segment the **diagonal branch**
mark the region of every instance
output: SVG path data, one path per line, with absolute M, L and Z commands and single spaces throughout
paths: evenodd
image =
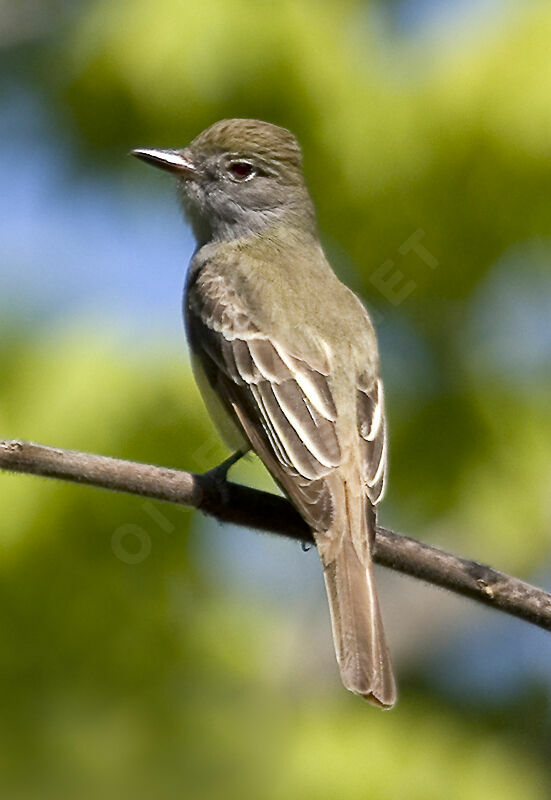
M 311 532 L 289 502 L 282 497 L 229 482 L 221 485 L 208 474 L 202 475 L 102 456 L 60 449 L 14 440 L 0 440 L 0 469 L 55 478 L 194 507 L 224 522 L 229 522 L 307 542 L 313 541 Z M 374 550 L 374 560 L 380 564 L 458 593 L 551 631 L 551 594 L 480 563 L 456 556 L 403 535 L 378 526 Z

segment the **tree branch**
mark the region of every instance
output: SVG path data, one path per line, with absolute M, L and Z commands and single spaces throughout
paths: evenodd
M 0 469 L 55 478 L 194 507 L 221 521 L 237 524 L 307 542 L 313 542 L 312 535 L 302 519 L 287 500 L 282 497 L 229 482 L 221 486 L 209 474 L 201 475 L 145 464 L 55 448 L 14 440 L 0 440 Z M 469 597 L 486 605 L 551 631 L 551 594 L 480 563 L 456 556 L 403 535 L 378 526 L 373 555 L 377 563 Z

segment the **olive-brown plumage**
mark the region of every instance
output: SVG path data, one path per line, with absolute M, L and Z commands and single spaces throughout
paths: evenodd
M 395 703 L 396 690 L 373 579 L 371 549 L 375 528 L 375 510 L 383 491 L 387 449 L 383 393 L 379 373 L 376 337 L 367 313 L 355 295 L 339 281 L 326 260 L 318 238 L 314 209 L 303 178 L 301 151 L 294 136 L 283 128 L 255 120 L 222 120 L 198 135 L 187 148 L 174 151 L 138 150 L 136 156 L 178 174 L 180 197 L 199 244 L 190 266 L 184 304 L 186 325 L 197 379 L 208 406 L 229 445 L 238 451 L 254 450 L 311 527 L 322 562 L 331 614 L 336 654 L 344 686 L 378 706 L 388 708 Z

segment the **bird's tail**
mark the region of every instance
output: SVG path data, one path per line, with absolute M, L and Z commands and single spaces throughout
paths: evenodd
M 396 700 L 396 687 L 382 622 L 375 586 L 368 538 L 366 529 L 362 558 L 358 554 L 350 529 L 344 534 L 336 555 L 324 565 L 324 574 L 331 615 L 334 644 L 341 677 L 345 687 L 378 707 L 391 708 Z M 362 513 L 363 525 L 367 528 L 367 521 Z

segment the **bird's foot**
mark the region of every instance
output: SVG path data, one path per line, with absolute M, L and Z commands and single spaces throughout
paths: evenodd
M 229 469 L 246 454 L 242 451 L 235 451 L 231 456 L 215 467 L 203 473 L 202 477 L 212 482 L 220 494 L 224 503 L 229 503 L 229 495 L 227 481 L 227 476 Z

